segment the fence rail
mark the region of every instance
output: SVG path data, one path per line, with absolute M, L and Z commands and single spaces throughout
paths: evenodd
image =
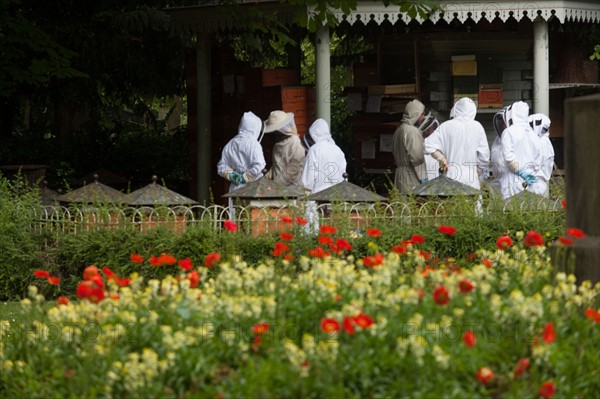
M 552 201 L 541 198 L 537 200 L 526 200 L 482 203 L 475 200 L 454 201 L 440 200 L 420 202 L 356 203 L 319 204 L 311 208 L 305 203 L 293 203 L 276 208 L 264 207 L 234 206 L 231 214 L 229 207 L 217 205 L 201 206 L 203 205 L 162 207 L 115 207 L 93 206 L 68 207 L 56 205 L 41 205 L 32 209 L 33 215 L 32 229 L 39 232 L 50 232 L 56 234 L 76 234 L 87 231 L 132 228 L 142 232 L 160 226 L 182 234 L 187 228 L 200 225 L 217 231 L 221 231 L 224 221 L 232 219 L 232 214 L 240 230 L 254 236 L 280 230 L 286 225 L 282 218 L 287 217 L 317 220 L 322 224 L 332 223 L 358 229 L 387 222 L 398 223 L 402 225 L 421 225 L 435 223 L 445 223 L 462 218 L 470 213 L 482 217 L 497 217 L 509 212 L 523 212 L 552 213 L 561 212 L 560 200 Z

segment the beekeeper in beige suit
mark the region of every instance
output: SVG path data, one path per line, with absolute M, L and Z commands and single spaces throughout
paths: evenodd
M 396 167 L 395 178 L 394 183 L 400 192 L 405 194 L 410 193 L 411 189 L 418 185 L 427 181 L 427 173 L 424 152 L 423 136 L 421 131 L 418 127 L 425 118 L 425 107 L 420 101 L 415 99 L 409 102 L 405 107 L 403 117 L 400 125 L 396 130 L 393 137 L 393 154 L 395 159 Z
M 265 122 L 265 133 L 274 136 L 275 143 L 272 152 L 272 168 L 267 172 L 266 177 L 284 185 L 301 185 L 301 180 L 305 156 L 305 150 L 301 142 L 296 126 L 293 113 L 277 110 L 271 112 L 268 119 Z

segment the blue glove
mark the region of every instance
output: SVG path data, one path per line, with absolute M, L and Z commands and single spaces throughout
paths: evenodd
M 428 182 L 430 180 L 427 178 L 423 178 L 425 179 L 419 179 L 420 184 L 423 184 Z
M 516 174 L 525 180 L 525 182 L 529 185 L 533 184 L 537 182 L 537 177 L 529 173 L 522 169 L 518 169 L 520 170 L 517 170 Z
M 239 185 L 245 182 L 245 180 L 242 174 L 234 171 L 229 174 L 229 180 L 233 183 L 237 185 Z

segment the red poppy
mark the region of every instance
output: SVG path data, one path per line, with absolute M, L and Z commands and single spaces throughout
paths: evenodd
M 600 323 L 600 312 L 597 310 L 590 307 L 585 310 L 585 316 L 589 319 L 593 321 L 595 323 Z
M 35 270 L 34 272 L 34 276 L 38 278 L 42 278 L 47 279 L 49 276 L 50 278 L 50 272 L 45 270 Z
M 479 382 L 483 384 L 487 384 L 493 380 L 494 378 L 494 373 L 490 368 L 486 367 L 483 367 L 479 368 L 476 374 L 476 377 Z
M 261 342 L 262 344 L 262 339 L 260 335 L 256 335 L 253 339 L 251 347 L 251 349 L 253 352 L 257 352 L 260 348 Z
M 131 283 L 131 279 L 127 278 L 118 278 L 116 281 L 117 285 L 121 287 L 129 286 Z
M 282 216 L 281 219 L 282 223 L 287 224 L 292 224 L 293 222 L 293 218 L 288 216 Z
M 517 362 L 517 363 L 513 372 L 513 376 L 516 377 L 520 377 L 526 372 L 529 367 L 531 361 L 527 358 L 520 358 Z
M 290 248 L 286 243 L 280 242 L 276 242 L 274 245 L 274 249 L 272 253 L 273 256 L 281 256 L 283 255 L 290 250 Z
M 119 277 L 113 273 L 111 269 L 107 267 L 103 267 L 102 270 L 103 273 L 109 281 L 111 280 L 115 280 Z
M 473 290 L 476 287 L 470 281 L 466 279 L 463 279 L 459 281 L 458 286 L 461 293 L 467 293 Z
M 548 399 L 554 396 L 556 389 L 555 384 L 551 381 L 547 381 L 542 384 L 538 390 L 538 395 L 546 399 Z
M 340 330 L 340 325 L 338 321 L 332 318 L 323 318 L 321 321 L 320 326 L 322 331 L 328 334 L 330 333 L 337 332 Z
M 465 332 L 462 339 L 463 339 L 463 343 L 469 348 L 471 348 L 475 346 L 476 344 L 476 337 L 473 331 L 468 331 L 466 332 Z
M 368 236 L 376 238 L 376 237 L 380 237 L 382 233 L 381 232 L 379 229 L 375 228 L 370 228 L 366 230 L 366 233 Z
M 562 200 L 561 203 L 562 208 L 566 208 L 567 206 L 567 202 L 566 200 Z
M 363 329 L 369 328 L 370 326 L 374 324 L 374 322 L 372 318 L 368 315 L 361 312 L 361 313 L 354 317 L 353 320 L 354 323 Z
M 190 284 L 190 288 L 196 288 L 198 285 L 200 280 L 200 276 L 197 270 L 193 271 L 187 275 L 187 279 L 189 280 Z
M 265 333 L 269 330 L 269 326 L 268 323 L 263 322 L 255 324 L 252 328 L 252 332 L 256 335 L 260 335 Z
M 485 258 L 483 258 L 482 261 L 483 264 L 489 268 L 491 268 L 493 265 L 493 261 L 489 259 Z
M 354 326 L 355 323 L 353 318 L 351 317 L 345 316 L 343 322 L 344 331 L 349 334 L 352 335 L 356 333 Z
M 279 235 L 280 239 L 284 241 L 291 241 L 294 237 L 295 236 L 291 233 L 287 232 L 281 232 Z
M 68 305 L 70 302 L 69 298 L 65 296 L 60 296 L 58 297 L 57 298 L 57 305 Z
M 407 253 L 407 245 L 403 244 L 398 244 L 400 245 L 396 245 L 391 248 L 391 251 L 397 253 L 398 255 L 402 255 Z
M 413 234 L 410 240 L 413 244 L 420 244 L 424 243 L 425 239 L 424 237 L 418 234 Z
M 105 298 L 105 294 L 103 288 L 99 287 L 92 281 L 87 280 L 83 281 L 78 285 L 76 293 L 79 298 L 83 298 L 88 300 L 93 303 L 97 303 L 101 301 Z
M 181 269 L 188 271 L 192 270 L 194 266 L 190 258 L 184 258 L 186 259 L 182 259 L 177 262 Z
M 455 228 L 450 226 L 445 226 L 443 225 L 438 227 L 438 231 L 445 235 L 450 236 L 454 235 L 456 233 L 456 229 Z
M 144 261 L 144 257 L 138 254 L 134 253 L 130 255 L 130 261 L 134 263 L 138 263 L 138 264 L 143 262 Z
M 47 279 L 47 282 L 52 285 L 58 286 L 60 283 L 60 279 L 57 277 L 53 276 L 49 276 Z
M 543 246 L 544 244 L 544 240 L 542 235 L 536 231 L 530 230 L 526 235 L 524 240 L 524 244 L 529 247 L 538 246 Z
M 433 294 L 433 298 L 436 303 L 440 305 L 447 305 L 450 299 L 448 291 L 444 286 L 439 286 L 434 290 Z
M 559 239 L 559 242 L 566 246 L 569 246 L 573 244 L 574 240 L 565 236 L 561 236 L 557 239 Z
M 332 243 L 334 239 L 331 237 L 319 235 L 318 240 L 319 244 L 324 245 L 326 245 Z
M 582 238 L 586 237 L 586 235 L 581 229 L 577 228 L 567 228 L 566 231 L 569 235 L 575 238 Z
M 363 263 L 365 266 L 373 268 L 373 267 L 378 266 L 382 264 L 384 260 L 384 256 L 380 253 L 378 253 L 372 256 L 367 256 L 363 258 Z
M 221 260 L 221 254 L 219 253 L 209 253 L 206 257 L 205 259 L 204 266 L 210 268 L 212 268 L 216 266 Z
M 150 265 L 155 266 L 160 266 L 160 262 L 159 257 L 153 256 L 151 256 L 148 261 Z
M 319 229 L 320 234 L 327 235 L 331 235 L 336 233 L 337 232 L 337 228 L 327 225 L 323 225 L 322 227 L 321 225 L 320 231 Z
M 504 250 L 509 247 L 513 245 L 513 241 L 512 240 L 509 236 L 505 235 L 499 237 L 496 242 L 497 248 L 501 250 Z
M 224 228 L 229 231 L 232 232 L 236 232 L 238 228 L 237 224 L 234 222 L 230 220 L 226 220 L 224 223 Z
M 99 275 L 99 271 L 97 267 L 93 265 L 91 266 L 89 266 L 84 269 L 83 276 L 84 280 L 92 280 L 94 277 L 95 276 Z
M 294 256 L 293 254 L 288 253 L 283 256 L 283 259 L 287 261 L 293 261 L 295 257 Z
M 296 219 L 296 223 L 300 225 L 304 225 L 308 224 L 308 221 L 302 218 L 297 216 Z
M 326 251 L 321 247 L 317 247 L 315 248 L 309 249 L 308 253 L 309 253 L 310 256 L 317 258 L 324 258 L 330 256 L 330 252 Z
M 543 338 L 544 342 L 549 343 L 547 344 L 554 342 L 556 338 L 556 333 L 552 323 L 551 321 L 544 326 L 543 331 Z
M 334 252 L 339 254 L 340 252 L 345 251 L 350 251 L 352 250 L 352 246 L 347 240 L 340 238 L 338 239 L 337 239 L 335 243 L 331 244 L 330 247 Z
M 431 257 L 431 253 L 426 251 L 420 250 L 419 251 L 419 255 L 423 257 L 426 261 L 430 259 Z
M 177 259 L 174 256 L 164 253 L 160 255 L 158 259 L 159 265 L 174 265 L 177 263 Z

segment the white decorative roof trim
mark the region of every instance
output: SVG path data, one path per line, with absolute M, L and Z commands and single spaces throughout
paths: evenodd
M 438 22 L 442 18 L 448 22 L 452 21 L 456 17 L 462 24 L 470 18 L 477 22 L 483 17 L 490 22 L 496 17 L 496 12 L 501 20 L 505 23 L 511 16 L 518 21 L 525 17 L 534 20 L 538 15 L 546 20 L 554 16 L 560 21 L 592 22 L 596 23 L 600 22 L 600 6 L 598 2 L 551 1 L 531 2 L 516 2 L 512 1 L 506 2 L 475 2 L 471 1 L 463 2 L 445 2 L 441 1 L 440 4 L 444 10 L 444 14 L 437 12 L 428 18 L 434 23 Z M 397 6 L 385 6 L 381 3 L 373 2 L 358 2 L 356 11 L 346 15 L 339 11 L 332 11 L 340 23 L 344 18 L 353 25 L 359 18 L 365 25 L 372 19 L 380 25 L 386 18 L 394 25 L 401 17 L 407 24 L 411 20 L 406 13 L 400 13 Z M 424 22 L 423 18 L 418 16 L 414 19 L 420 23 Z

